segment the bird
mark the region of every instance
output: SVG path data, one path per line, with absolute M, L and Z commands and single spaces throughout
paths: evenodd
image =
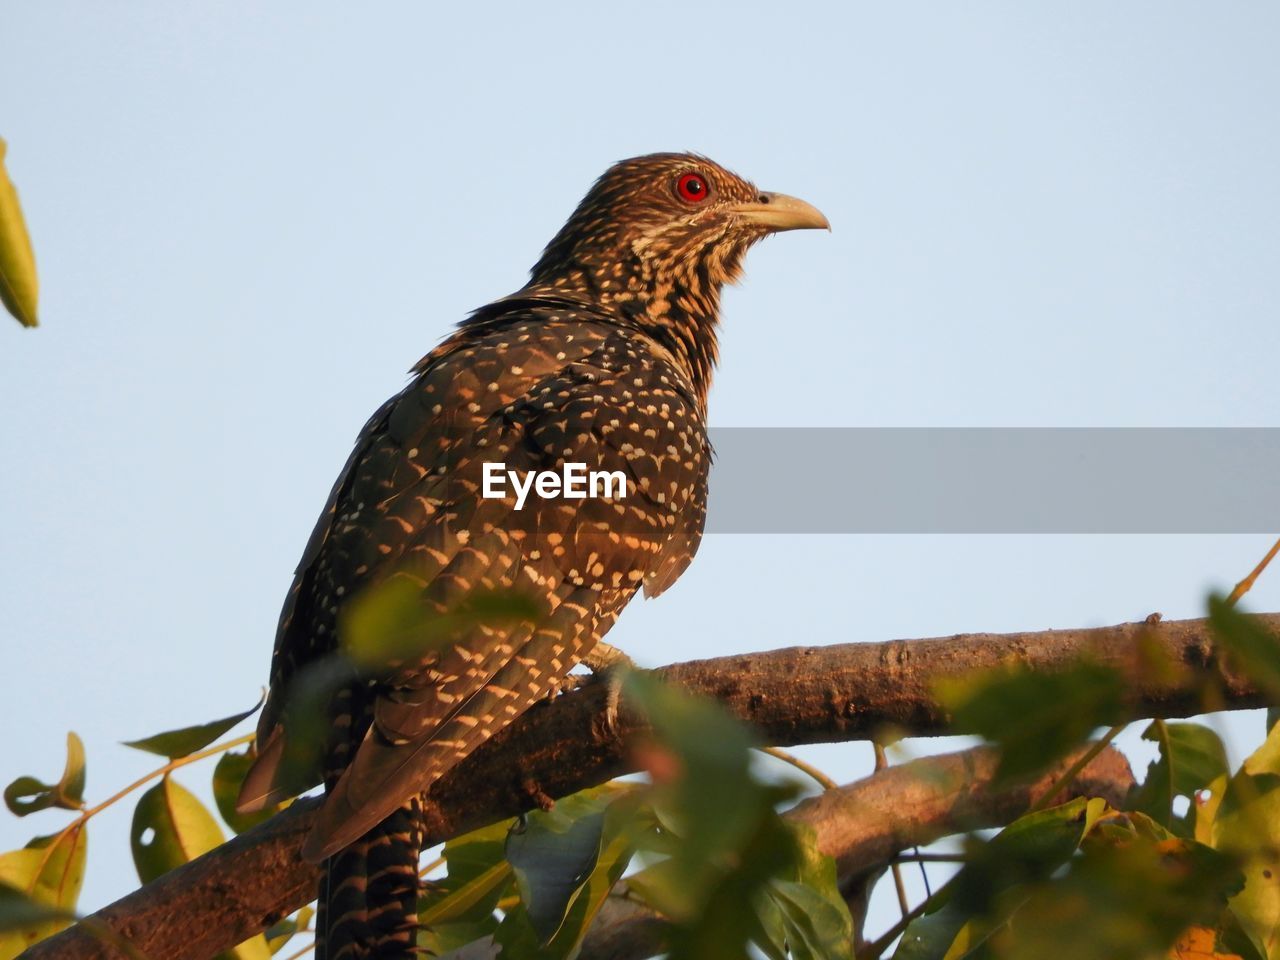
M 762 190 L 701 154 L 659 152 L 618 162 L 601 175 L 541 254 L 523 287 L 474 311 L 412 368 L 408 385 L 376 411 L 362 429 L 302 555 L 279 618 L 267 700 L 256 732 L 257 757 L 241 788 L 240 809 L 261 809 L 323 782 L 326 798 L 303 848 L 304 859 L 324 865 L 319 893 L 318 954 L 325 960 L 387 960 L 415 955 L 422 795 L 480 744 L 561 687 L 577 664 L 602 671 L 622 656 L 602 639 L 637 592 L 656 598 L 687 569 L 703 536 L 712 451 L 707 430 L 707 401 L 717 357 L 722 287 L 739 279 L 746 250 L 771 233 L 830 227 L 824 214 L 801 199 Z M 397 583 L 442 626 L 431 641 L 357 670 L 341 658 L 359 600 Z M 345 662 L 317 702 L 326 736 L 318 757 L 305 770 L 287 761 L 299 727 L 289 721 L 310 669 Z M 522 476 L 561 472 L 574 463 L 617 479 L 610 489 L 570 498 L 568 485 L 518 502 L 514 486 Z M 505 617 L 457 616 L 469 602 L 505 591 L 528 598 L 529 608 Z

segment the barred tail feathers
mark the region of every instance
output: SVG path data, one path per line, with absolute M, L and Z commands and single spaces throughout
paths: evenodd
M 326 860 L 320 886 L 317 951 L 317 960 L 406 960 L 417 957 L 416 944 L 419 882 L 418 865 L 423 839 L 420 803 L 415 797 L 354 843 Z

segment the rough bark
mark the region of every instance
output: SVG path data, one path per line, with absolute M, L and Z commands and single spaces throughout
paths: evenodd
M 935 679 L 1015 661 L 1046 672 L 1086 657 L 1121 668 L 1128 678 L 1127 714 L 1130 718 L 1187 716 L 1213 709 L 1242 709 L 1266 705 L 1264 693 L 1221 660 L 1205 619 L 1087 629 L 1005 634 L 974 634 L 935 639 L 793 648 L 675 664 L 658 673 L 692 692 L 719 699 L 729 711 L 756 728 L 764 742 L 781 746 L 872 738 L 891 728 L 904 735 L 936 735 L 947 731 L 947 713 L 931 694 Z M 272 820 L 99 911 L 93 918 L 125 937 L 152 960 L 203 960 L 245 939 L 312 899 L 317 869 L 300 861 L 297 852 L 317 810 L 315 801 L 302 801 Z M 429 844 L 536 806 L 545 796 L 560 797 L 631 771 L 627 744 L 643 723 L 625 709 L 611 734 L 604 737 L 605 692 L 601 684 L 588 684 L 530 712 L 475 753 L 436 786 L 425 805 Z M 118 952 L 76 926 L 29 949 L 27 960 L 114 957 Z M 1280 613 L 1255 617 L 1272 631 L 1280 630 Z

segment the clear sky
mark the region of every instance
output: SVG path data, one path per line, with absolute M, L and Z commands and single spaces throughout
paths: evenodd
M 252 704 L 265 680 L 277 609 L 316 514 L 366 415 L 405 382 L 404 371 L 473 307 L 511 291 L 595 176 L 615 159 L 656 150 L 697 149 L 768 188 L 799 195 L 823 208 L 835 230 L 774 238 L 749 255 L 745 284 L 726 295 L 722 369 L 710 402 L 715 426 L 1280 426 L 1280 176 L 1280 7 L 1264 2 L 753 4 L 88 3 L 0 3 L 0 127 L 37 251 L 42 287 L 40 330 L 0 321 L 0 620 L 3 639 L 0 778 L 57 775 L 67 728 L 87 741 L 90 797 L 100 799 L 153 765 L 115 742 L 227 714 Z M 627 611 L 610 639 L 645 664 L 789 645 L 1104 624 L 1162 611 L 1168 618 L 1200 615 L 1206 590 L 1231 586 L 1270 544 L 1258 536 L 714 536 L 670 593 Z M 84 907 L 96 908 L 134 885 L 124 808 L 94 823 Z M 864 744 L 809 750 L 838 777 L 852 779 L 870 768 Z M 49 812 L 21 822 L 0 813 L 0 850 L 64 820 Z M 1252 608 L 1280 610 L 1280 570 L 1250 595 Z M 1262 735 L 1254 714 L 1231 723 L 1236 752 Z

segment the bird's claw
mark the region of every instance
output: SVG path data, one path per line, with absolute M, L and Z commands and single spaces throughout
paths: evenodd
M 598 643 L 585 660 L 594 677 L 606 683 L 606 699 L 604 712 L 593 723 L 593 733 L 598 742 L 615 739 L 619 732 L 619 712 L 623 678 L 627 670 L 635 668 L 634 661 L 619 649 L 604 643 Z

